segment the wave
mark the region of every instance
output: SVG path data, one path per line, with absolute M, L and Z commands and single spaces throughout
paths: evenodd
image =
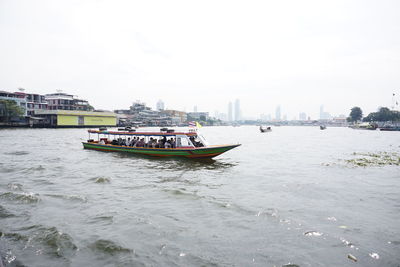
M 44 194 L 44 196 L 60 199 L 66 200 L 75 201 L 86 203 L 87 202 L 87 198 L 83 196 L 75 195 L 70 195 L 52 194 Z
M 122 253 L 130 253 L 134 252 L 132 250 L 118 245 L 112 241 L 108 240 L 100 239 L 89 245 L 89 248 L 93 250 L 107 254 L 114 255 Z
M 30 193 L 21 193 L 8 192 L 0 194 L 0 199 L 6 199 L 4 200 L 14 201 L 25 204 L 36 203 L 40 201 L 40 199 L 38 194 Z
M 70 259 L 74 255 L 78 248 L 74 243 L 72 238 L 67 234 L 60 231 L 55 227 L 47 227 L 40 225 L 32 225 L 17 229 L 15 230 L 19 232 L 13 232 L 5 233 L 7 232 L 0 233 L 0 237 L 7 239 L 14 242 L 20 242 L 24 245 L 24 249 L 33 249 L 36 251 L 40 250 L 43 253 L 59 258 Z

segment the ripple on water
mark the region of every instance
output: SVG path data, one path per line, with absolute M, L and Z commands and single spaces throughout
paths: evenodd
M 89 248 L 95 251 L 111 255 L 114 255 L 122 253 L 132 253 L 133 251 L 131 249 L 125 248 L 117 244 L 112 241 L 108 240 L 100 239 L 89 245 Z
M 60 199 L 71 201 L 73 201 L 85 203 L 87 202 L 87 198 L 83 196 L 75 195 L 70 195 L 52 194 L 44 194 L 44 196 Z
M 8 192 L 0 194 L 0 199 L 4 199 L 10 201 L 14 201 L 19 203 L 26 204 L 36 203 L 40 201 L 39 195 L 38 194 L 30 193 L 21 193 Z
M 37 172 L 41 172 L 47 169 L 41 165 L 37 165 L 39 166 L 30 167 L 25 169 L 24 172 L 26 173 Z
M 3 153 L 7 155 L 11 155 L 20 156 L 30 154 L 30 152 L 26 151 L 11 151 L 13 152 L 9 152 Z
M 18 183 L 10 183 L 6 186 L 10 189 L 14 191 L 23 191 L 23 185 Z
M 13 217 L 16 216 L 10 212 L 2 206 L 0 204 L 0 218 L 4 218 Z
M 109 224 L 113 223 L 114 217 L 115 216 L 109 215 L 98 215 L 100 216 L 93 217 L 88 220 L 88 223 L 94 224 L 99 223 L 105 224 Z
M 96 178 L 91 178 L 90 180 L 95 182 L 96 183 L 110 183 L 111 181 L 111 179 L 106 177 L 94 177 Z

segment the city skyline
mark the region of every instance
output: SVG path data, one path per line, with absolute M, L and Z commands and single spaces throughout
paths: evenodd
M 110 1 L 12 1 L 5 0 L 0 3 L 0 34 L 7 37 L 7 42 L 0 42 L 0 70 L 3 75 L 0 79 L 0 90 L 15 91 L 20 87 L 39 94 L 53 92 L 58 89 L 89 100 L 99 109 L 112 110 L 129 106 L 134 99 L 138 99 L 155 108 L 158 99 L 163 99 L 168 108 L 189 111 L 195 104 L 201 110 L 226 112 L 227 99 L 239 99 L 243 116 L 256 118 L 263 114 L 273 114 L 277 105 L 284 107 L 287 117 L 292 118 L 302 112 L 313 118 L 319 118 L 319 109 L 321 102 L 332 115 L 348 114 L 353 106 L 360 106 L 365 114 L 376 111 L 380 106 L 392 106 L 392 93 L 400 95 L 400 36 L 396 33 L 400 32 L 400 2 L 396 1 L 336 1 L 332 3 L 316 1 L 290 1 L 286 3 L 257 1 L 244 4 L 240 2 L 222 1 L 218 3 L 205 2 L 200 6 L 190 2 L 174 1 L 167 3 L 160 1 L 156 5 L 144 2 L 121 1 L 116 4 Z M 243 19 L 237 20 L 238 15 Z

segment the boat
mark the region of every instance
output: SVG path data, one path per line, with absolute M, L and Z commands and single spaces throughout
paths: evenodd
M 265 128 L 264 129 L 261 125 L 260 128 L 259 127 L 261 133 L 267 132 L 271 132 L 272 130 L 273 129 L 269 126 Z
M 213 158 L 236 147 L 240 146 L 240 144 L 219 145 L 209 145 L 202 135 L 195 130 L 187 132 L 176 132 L 172 129 L 163 128 L 156 132 L 111 131 L 105 130 L 88 130 L 89 138 L 86 142 L 82 142 L 84 149 L 89 149 L 101 151 L 124 152 L 135 154 L 162 157 L 204 158 Z M 97 140 L 91 139 L 92 134 L 97 135 Z
M 350 126 L 348 127 L 350 128 L 360 130 L 375 130 L 379 127 L 375 124 L 367 123 L 359 123 L 361 124 L 357 124 Z
M 320 130 L 325 130 L 326 128 L 326 126 L 324 125 L 320 125 Z
M 379 130 L 382 131 L 400 131 L 400 126 L 389 125 L 387 126 L 379 127 Z

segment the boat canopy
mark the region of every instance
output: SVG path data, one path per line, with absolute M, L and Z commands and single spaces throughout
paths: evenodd
M 175 136 L 179 135 L 192 136 L 198 136 L 197 132 L 147 132 L 119 131 L 113 131 L 103 130 L 105 131 L 97 130 L 88 130 L 88 133 L 93 134 L 115 135 L 121 135 L 140 136 Z

